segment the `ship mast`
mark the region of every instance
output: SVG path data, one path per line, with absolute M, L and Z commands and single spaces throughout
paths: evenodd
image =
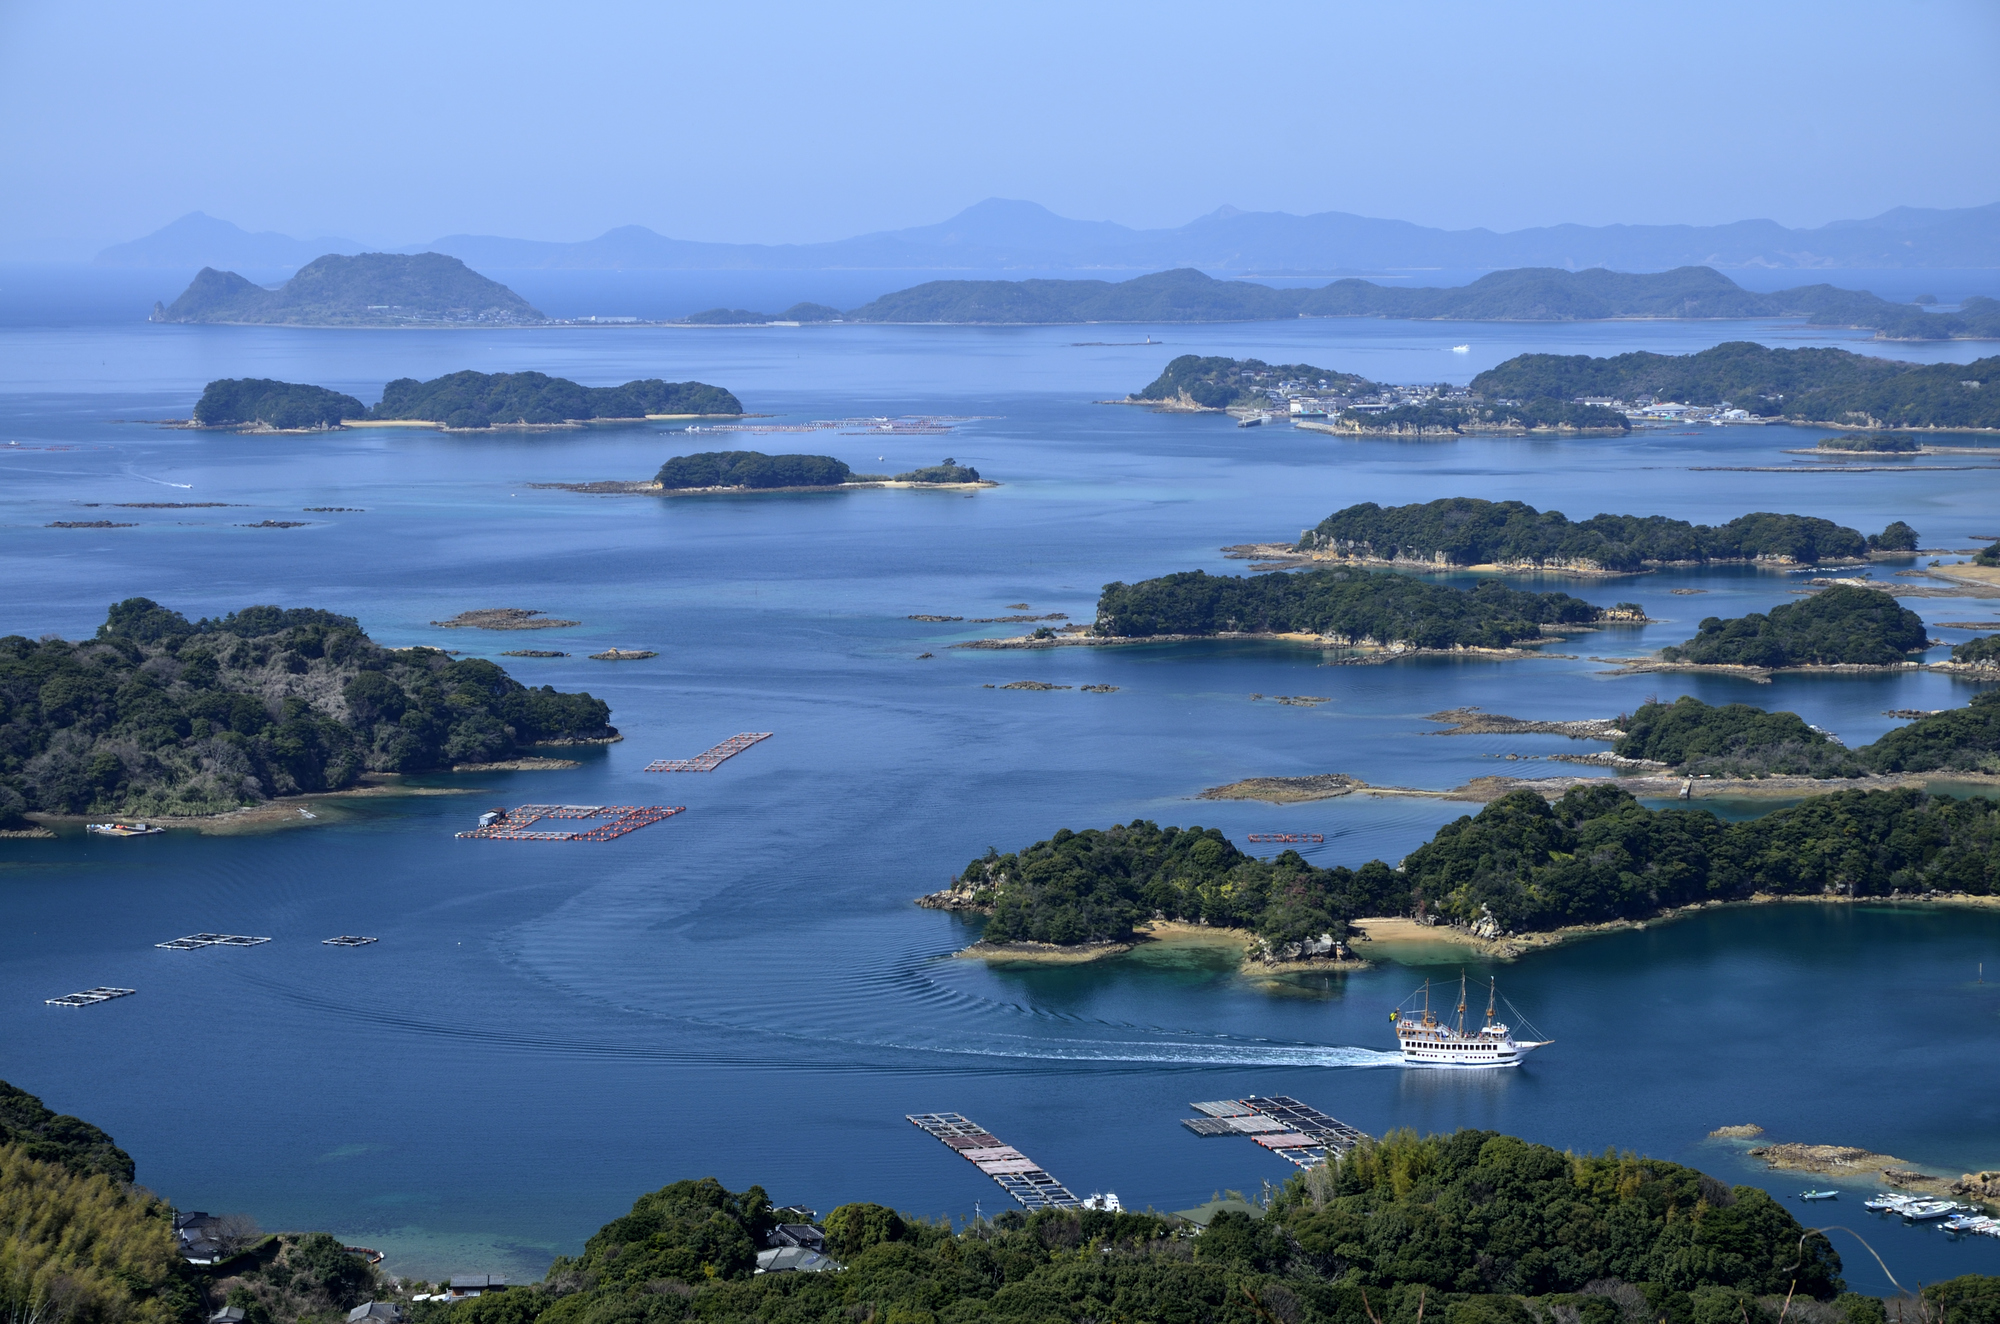
M 1486 1023 L 1489 1027 L 1494 1023 L 1495 1011 L 1495 1005 L 1497 997 L 1497 977 L 1491 977 L 1489 991 L 1489 1002 L 1486 1014 Z
M 1461 976 L 1461 992 L 1457 1007 L 1457 1017 L 1456 1034 L 1462 1037 L 1464 1033 L 1464 1019 L 1466 1007 L 1466 977 L 1462 969 Z

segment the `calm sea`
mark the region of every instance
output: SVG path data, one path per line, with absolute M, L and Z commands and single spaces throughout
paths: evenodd
M 911 1111 L 964 1111 L 1079 1190 L 1173 1210 L 1292 1171 L 1245 1141 L 1199 1139 L 1178 1126 L 1190 1100 L 1289 1092 L 1369 1131 L 1485 1126 L 1576 1149 L 1632 1148 L 1795 1196 L 1804 1179 L 1766 1172 L 1709 1130 L 1754 1121 L 1778 1139 L 1864 1145 L 1923 1164 L 2000 1168 L 2000 914 L 1806 906 L 1723 912 L 1576 945 L 1500 968 L 1502 991 L 1557 1042 L 1508 1075 L 1436 1076 L 1388 1066 L 1389 1010 L 1424 979 L 1489 973 L 1448 950 L 1335 981 L 1261 983 L 1184 952 L 1065 969 L 995 970 L 949 957 L 972 931 L 909 903 L 987 848 L 1129 819 L 1326 834 L 1319 863 L 1395 859 L 1469 805 L 1355 798 L 1282 808 L 1190 798 L 1240 776 L 1344 771 L 1378 783 L 1445 788 L 1486 773 L 1566 769 L 1502 758 L 1588 749 L 1558 738 L 1434 737 L 1426 713 L 1467 704 L 1526 717 L 1607 716 L 1657 693 L 1790 708 L 1858 745 L 1895 724 L 1885 710 L 1963 704 L 1973 687 L 1936 674 L 1746 681 L 1607 674 L 1590 656 L 1634 656 L 1686 636 L 1698 619 L 1791 602 L 1792 577 L 1732 568 L 1560 586 L 1597 601 L 1638 600 L 1665 623 L 1584 636 L 1549 659 L 1323 668 L 1316 653 L 1254 644 L 1020 654 L 949 647 L 1004 628 L 906 619 L 1056 611 L 1087 621 L 1101 585 L 1190 567 L 1236 573 L 1221 546 L 1288 536 L 1347 504 L 1469 495 L 1717 522 L 1754 509 L 1815 513 L 1870 531 L 1905 518 L 1936 548 L 1995 533 L 1999 470 L 1977 456 L 1844 473 L 1726 472 L 1700 466 L 1785 466 L 1816 432 L 1748 427 L 1573 441 L 1354 442 L 1091 403 L 1136 389 L 1185 351 L 1312 363 L 1391 380 L 1460 380 L 1517 352 L 1687 351 L 1735 337 L 1964 361 L 1988 345 L 1882 346 L 1787 324 L 1444 325 L 1368 321 L 1177 327 L 334 332 L 145 326 L 126 312 L 65 320 L 26 296 L 0 309 L 0 632 L 87 635 L 112 601 L 142 593 L 197 616 L 267 601 L 352 612 L 384 644 L 568 650 L 569 659 L 503 659 L 518 678 L 602 695 L 627 738 L 571 771 L 430 778 L 464 794 L 322 803 L 317 821 L 257 836 L 0 842 L 0 1076 L 107 1127 L 138 1159 L 140 1179 L 185 1207 L 249 1212 L 270 1228 L 323 1227 L 388 1251 L 395 1271 L 535 1273 L 651 1187 L 706 1173 L 820 1208 L 870 1198 L 929 1215 L 1006 1208 L 1001 1191 L 902 1120 Z M 215 376 L 310 380 L 373 399 L 387 379 L 464 369 L 542 369 L 599 385 L 650 375 L 726 384 L 772 423 L 918 412 L 967 417 L 946 436 L 686 436 L 661 425 L 472 437 L 403 429 L 255 439 L 163 430 Z M 672 453 L 738 446 L 834 453 L 862 470 L 893 471 L 950 456 L 1005 484 L 976 494 L 893 492 L 669 501 L 578 496 L 531 483 L 646 476 Z M 687 813 L 604 845 L 456 841 L 481 808 L 545 801 L 687 805 Z M 1904 1282 L 2000 1268 L 2000 1244 L 1881 1224 L 1858 1209 L 1858 1186 L 1824 1219 L 1862 1230 Z M 498 605 L 540 609 L 582 624 L 532 635 L 437 630 L 429 621 Z M 776 735 L 706 776 L 640 771 L 749 729 Z M 272 937 L 259 948 L 166 952 L 153 944 L 202 929 Z M 1936 622 L 2000 615 L 1976 600 L 1910 599 L 1945 641 L 1970 637 Z M 42 1000 L 101 983 L 140 994 L 78 1012 Z M 1117 693 L 1004 691 L 1012 680 L 1118 685 Z M 656 660 L 608 665 L 583 656 L 611 645 L 658 650 Z M 1871 1291 L 1888 1284 L 1844 1237 L 1850 1280 Z M 51 530 L 52 520 L 116 517 L 134 529 Z M 220 509 L 118 509 L 145 501 L 230 501 Z M 1251 694 L 1325 696 L 1318 708 L 1252 702 Z M 341 932 L 380 937 L 360 950 L 321 945 Z

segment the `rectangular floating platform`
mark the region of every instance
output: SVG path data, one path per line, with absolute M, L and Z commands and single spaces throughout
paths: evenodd
M 977 1166 L 1026 1209 L 1083 1208 L 1083 1202 L 1046 1171 L 1011 1146 L 1006 1145 L 977 1124 L 957 1113 L 907 1114 L 907 1119 Z
M 1205 1116 L 1183 1120 L 1182 1125 L 1202 1138 L 1231 1135 L 1246 1136 L 1262 1147 L 1305 1169 L 1339 1158 L 1368 1138 L 1363 1132 L 1289 1096 L 1250 1096 L 1239 1100 L 1195 1103 L 1190 1106 Z
M 269 943 L 271 938 L 213 933 L 198 933 L 155 945 L 157 948 L 169 950 L 193 950 L 213 946 L 228 946 L 247 947 Z
M 566 841 L 606 841 L 685 811 L 685 806 L 522 805 L 484 827 L 454 834 L 461 839 Z M 563 821 L 590 823 L 589 827 L 563 828 L 543 825 Z
M 379 941 L 375 936 L 341 935 L 323 941 L 323 945 L 332 945 L 346 947 L 360 947 Z
M 135 989 L 101 986 L 57 998 L 46 999 L 45 1004 L 60 1007 L 80 1007 L 93 1005 L 137 993 Z
M 733 736 L 699 755 L 686 759 L 667 759 L 657 760 L 647 765 L 644 772 L 711 772 L 723 762 L 759 742 L 772 737 L 772 732 L 746 732 Z
M 1252 843 L 1285 844 L 1324 844 L 1324 835 L 1319 833 L 1249 833 L 1246 839 Z

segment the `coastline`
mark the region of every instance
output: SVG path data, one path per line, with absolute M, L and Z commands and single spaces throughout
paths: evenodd
M 1163 951 L 1178 947 L 1234 950 L 1237 972 L 1244 975 L 1273 975 L 1354 971 L 1369 968 L 1367 960 L 1302 960 L 1267 962 L 1253 956 L 1257 935 L 1246 929 L 1191 924 L 1179 921 L 1155 920 L 1135 927 L 1134 941 L 1089 943 L 1070 946 L 1039 943 L 976 943 L 952 953 L 953 958 L 986 960 L 990 962 L 1053 965 L 1078 965 L 1140 951 Z
M 1709 1140 L 1741 1143 L 1747 1156 L 1763 1161 L 1769 1170 L 1803 1172 L 1838 1180 L 1892 1187 L 1938 1198 L 1971 1201 L 1991 1213 L 2000 1205 L 2000 1173 L 1963 1171 L 1957 1179 L 1935 1165 L 1925 1165 L 1857 1147 L 1789 1142 L 1757 1144 L 1765 1129 L 1753 1124 L 1719 1128 L 1709 1133 Z
M 307 827 L 331 821 L 317 815 L 307 816 L 307 805 L 367 798 L 449 796 L 483 794 L 484 787 L 415 787 L 404 784 L 399 774 L 362 774 L 369 784 L 337 791 L 277 797 L 260 803 L 214 814 L 190 815 L 120 814 L 50 814 L 32 811 L 24 817 L 39 825 L 79 825 L 111 818 L 127 818 L 170 829 L 192 830 L 207 835 L 228 835 L 293 827 Z
M 1852 789 L 1883 790 L 1930 786 L 1934 782 L 2000 787 L 2000 774 L 1969 772 L 1929 772 L 1826 779 L 1792 776 L 1732 779 L 1666 773 L 1605 778 L 1574 774 L 1529 778 L 1496 775 L 1474 778 L 1457 788 L 1435 789 L 1372 785 L 1347 774 L 1329 773 L 1290 777 L 1249 778 L 1200 791 L 1191 798 L 1209 800 L 1253 800 L 1274 804 L 1293 804 L 1357 794 L 1386 798 L 1423 798 L 1488 803 L 1514 791 L 1530 790 L 1554 800 L 1575 786 L 1614 785 L 1641 799 L 1795 799 L 1801 795 Z
M 562 490 L 592 495 L 616 495 L 678 497 L 725 495 L 755 495 L 797 493 L 824 493 L 870 489 L 967 491 L 1001 486 L 997 481 L 984 480 L 962 483 L 922 483 L 890 479 L 829 485 L 772 487 L 768 488 L 726 487 L 665 489 L 656 481 L 601 480 L 581 483 L 527 483 L 528 488 Z
M 1767 566 L 1789 572 L 1808 564 L 1789 558 L 1717 558 L 1704 561 L 1645 561 L 1638 570 L 1609 569 L 1593 563 L 1500 562 L 1469 564 L 1401 558 L 1385 558 L 1326 551 L 1299 551 L 1295 544 L 1273 542 L 1230 545 L 1220 549 L 1228 559 L 1255 560 L 1261 563 L 1251 569 L 1312 565 L 1365 566 L 1427 572 L 1558 575 L 1586 579 L 1606 579 L 1631 577 L 1676 568 L 1746 565 Z M 1907 559 L 1906 554 L 1860 558 L 1827 558 L 1812 565 L 1831 567 L 1865 566 L 1886 559 Z M 1611 623 L 1648 623 L 1635 619 L 1619 618 Z
M 1109 647 L 1219 641 L 1254 641 L 1292 643 L 1322 651 L 1352 652 L 1360 656 L 1329 659 L 1325 665 L 1373 665 L 1414 657 L 1446 657 L 1498 659 L 1539 658 L 1561 658 L 1574 656 L 1539 652 L 1543 645 L 1566 642 L 1562 635 L 1546 635 L 1534 645 L 1502 649 L 1460 645 L 1445 649 L 1353 644 L 1305 632 L 1220 632 L 1200 635 L 1181 634 L 1128 637 L 1081 634 L 1036 638 L 1031 635 L 966 641 L 950 645 L 954 649 L 1026 650 L 1066 647 Z

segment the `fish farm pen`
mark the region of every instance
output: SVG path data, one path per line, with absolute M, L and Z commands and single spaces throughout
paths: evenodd
M 606 841 L 683 812 L 686 806 L 523 805 L 510 811 L 494 811 L 482 816 L 478 828 L 454 834 L 463 839 L 559 841 Z M 541 826 L 560 821 L 589 823 L 593 826 L 574 828 Z
M 691 758 L 655 760 L 643 769 L 648 772 L 711 772 L 723 762 L 773 735 L 771 732 L 748 732 L 736 735 Z
M 331 945 L 343 947 L 359 947 L 371 944 L 379 941 L 375 936 L 341 935 L 321 941 L 326 945 Z
M 1325 838 L 1323 834 L 1306 832 L 1282 833 L 1249 833 L 1247 839 L 1250 843 L 1291 844 L 1324 844 Z
M 213 933 L 198 933 L 156 944 L 157 948 L 169 950 L 193 950 L 214 946 L 248 947 L 268 943 L 271 938 Z
M 135 989 L 100 986 L 58 998 L 44 999 L 47 1005 L 61 1007 L 84 1007 L 135 994 Z
M 1081 1209 L 1085 1204 L 1031 1159 L 957 1113 L 906 1115 L 908 1120 L 975 1165 L 1026 1209 Z
M 1369 1137 L 1359 1130 L 1288 1096 L 1252 1096 L 1243 1099 L 1193 1103 L 1189 1105 L 1204 1116 L 1184 1120 L 1182 1124 L 1201 1137 L 1244 1136 L 1302 1168 L 1318 1167 L 1330 1158 L 1338 1159 Z

